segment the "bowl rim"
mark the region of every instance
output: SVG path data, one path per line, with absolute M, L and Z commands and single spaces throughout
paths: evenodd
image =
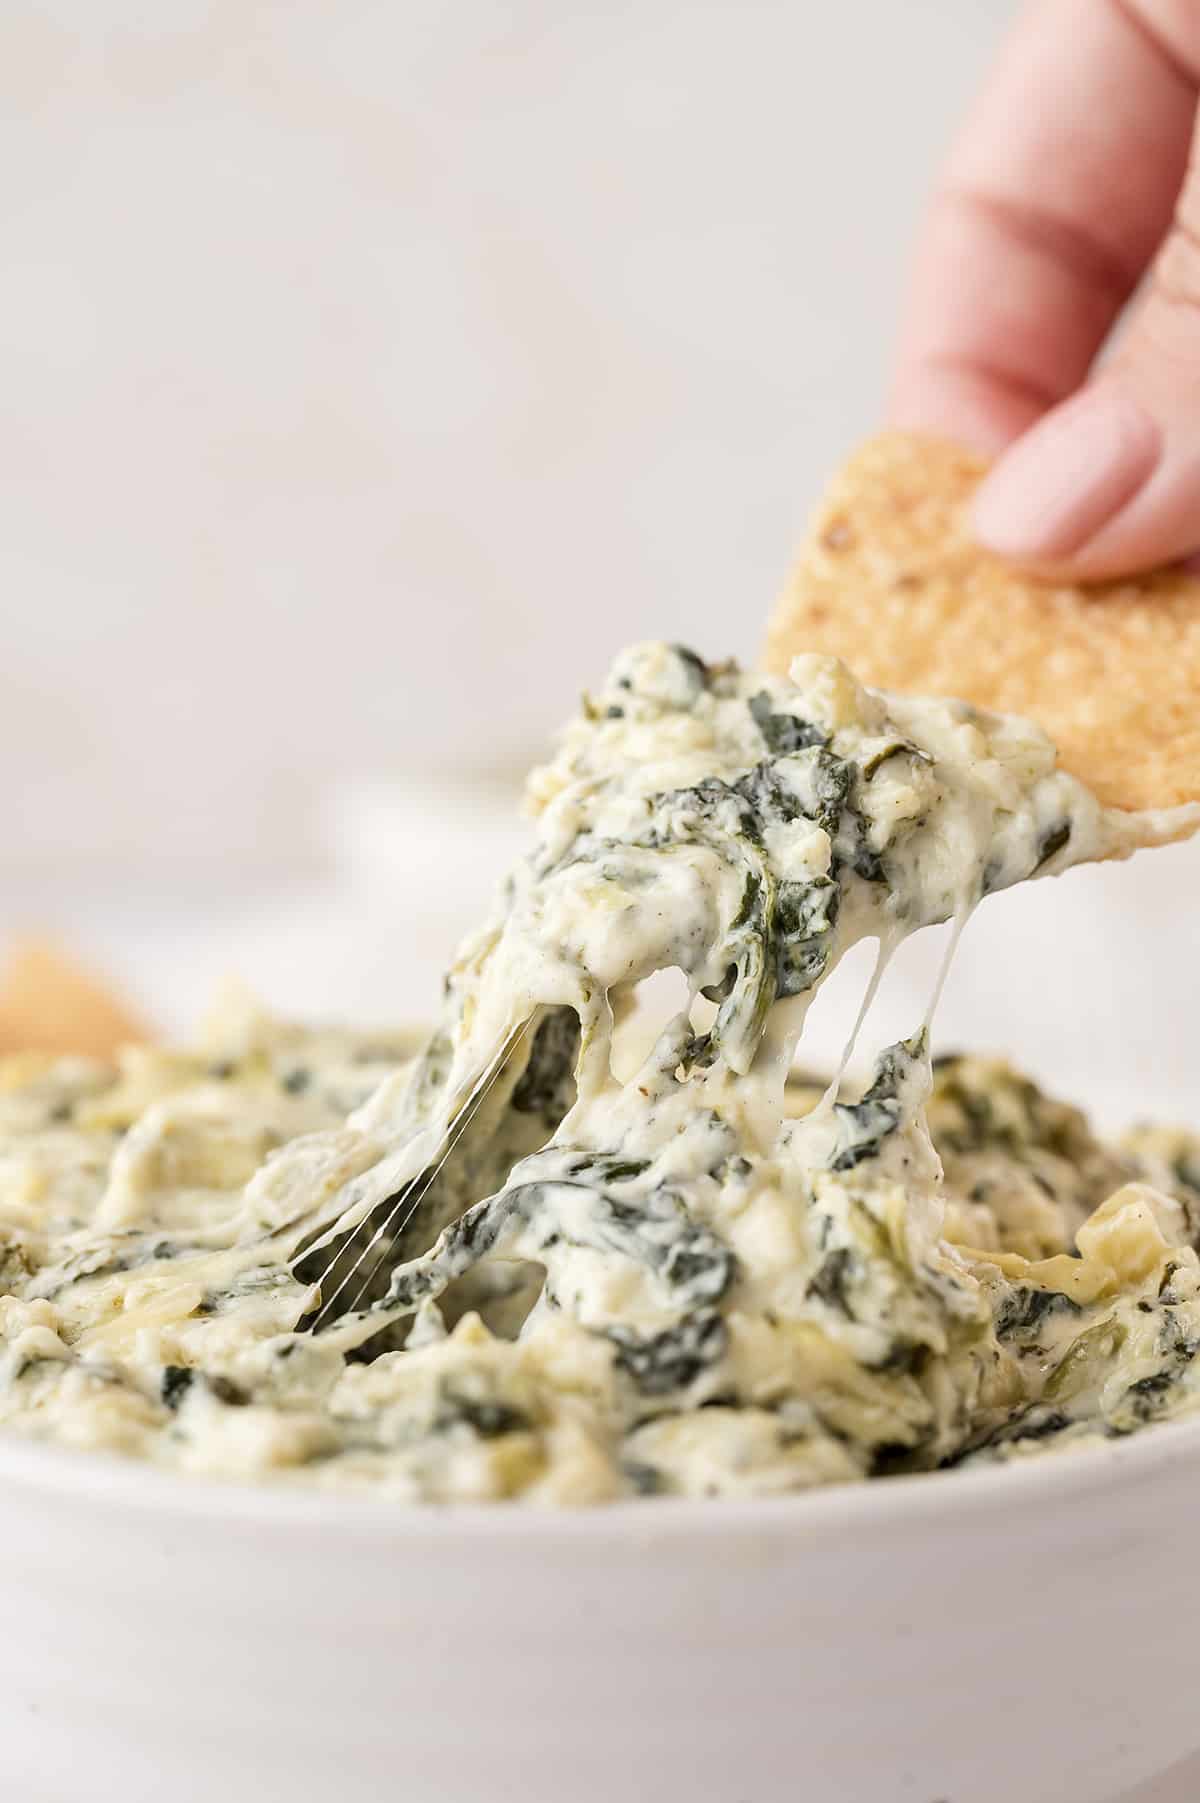
M 487 1501 L 449 1504 L 408 1502 L 366 1491 L 326 1491 L 278 1482 L 194 1474 L 107 1452 L 59 1446 L 0 1431 L 0 1493 L 11 1500 L 17 1491 L 57 1504 L 73 1502 L 123 1513 L 160 1512 L 164 1519 L 206 1520 L 226 1527 L 268 1525 L 280 1534 L 336 1524 L 341 1540 L 447 1538 L 474 1542 L 518 1538 L 640 1542 L 662 1534 L 720 1540 L 752 1533 L 794 1534 L 797 1539 L 867 1533 L 956 1513 L 960 1518 L 1023 1507 L 1062 1508 L 1135 1483 L 1140 1486 L 1192 1463 L 1200 1476 L 1200 1414 L 1153 1425 L 1127 1436 L 976 1469 L 908 1474 L 871 1481 L 837 1483 L 775 1496 L 703 1498 L 650 1497 L 574 1506 Z

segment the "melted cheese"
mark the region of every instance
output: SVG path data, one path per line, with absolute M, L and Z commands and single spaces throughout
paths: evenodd
M 785 1084 L 809 1002 L 847 948 L 874 937 L 882 959 L 904 935 L 969 912 L 993 890 L 1172 835 L 1179 817 L 1107 811 L 1065 773 L 1037 729 L 952 702 L 899 699 L 861 688 L 835 660 L 800 658 L 787 682 L 709 666 L 678 648 L 646 644 L 625 654 L 530 786 L 538 839 L 450 970 L 444 1017 L 422 1054 L 348 1035 L 308 1035 L 240 1015 L 197 1055 L 131 1052 L 119 1067 L 14 1060 L 0 1076 L 0 1421 L 13 1430 L 206 1472 L 386 1491 L 401 1498 L 595 1501 L 640 1493 L 765 1493 L 1025 1451 L 1130 1427 L 1191 1406 L 1200 1323 L 1194 1143 L 1149 1134 L 1113 1150 L 1006 1067 L 966 1059 L 931 1068 L 927 1026 L 879 1054 L 872 1082 L 857 1098 Z M 640 983 L 667 967 L 682 973 L 686 1002 L 633 1065 L 619 1043 Z

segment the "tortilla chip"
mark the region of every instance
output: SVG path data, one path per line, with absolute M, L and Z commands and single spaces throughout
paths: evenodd
M 0 1054 L 35 1052 L 56 1055 L 74 1054 L 108 1058 L 124 1044 L 147 1041 L 151 1036 L 146 1027 L 116 996 L 45 941 L 25 940 L 13 947 L 0 972 Z
M 986 465 L 950 444 L 896 433 L 879 437 L 862 448 L 834 480 L 816 516 L 806 548 L 769 627 L 766 667 L 785 673 L 794 654 L 812 650 L 842 657 L 868 684 L 901 692 L 954 695 L 993 711 L 1021 714 L 1037 722 L 1058 745 L 1061 765 L 1084 782 L 1107 805 L 1127 809 L 1166 808 L 1200 800 L 1200 581 L 1178 569 L 1089 588 L 1040 584 L 979 549 L 967 527 L 967 505 Z

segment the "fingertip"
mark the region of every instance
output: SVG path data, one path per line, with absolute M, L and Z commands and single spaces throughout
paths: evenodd
M 1094 382 L 1045 416 L 1007 451 L 979 488 L 972 510 L 972 526 L 981 543 L 1000 556 L 1041 569 L 1080 574 L 1089 563 L 1088 550 L 1151 478 L 1163 455 L 1163 434 L 1157 421 L 1121 383 L 1111 379 Z

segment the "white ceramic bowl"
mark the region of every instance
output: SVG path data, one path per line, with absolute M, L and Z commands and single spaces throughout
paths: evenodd
M 1104 1803 L 1200 1745 L 1193 1660 L 1200 1598 L 1194 1527 L 1200 1483 L 1200 1422 L 1013 1467 L 926 1476 L 747 1503 L 642 1502 L 558 1515 L 500 1506 L 439 1511 L 195 1481 L 113 1460 L 0 1441 L 0 1699 L 0 1797 L 19 1803 L 326 1803 L 332 1798 L 467 1803 Z

